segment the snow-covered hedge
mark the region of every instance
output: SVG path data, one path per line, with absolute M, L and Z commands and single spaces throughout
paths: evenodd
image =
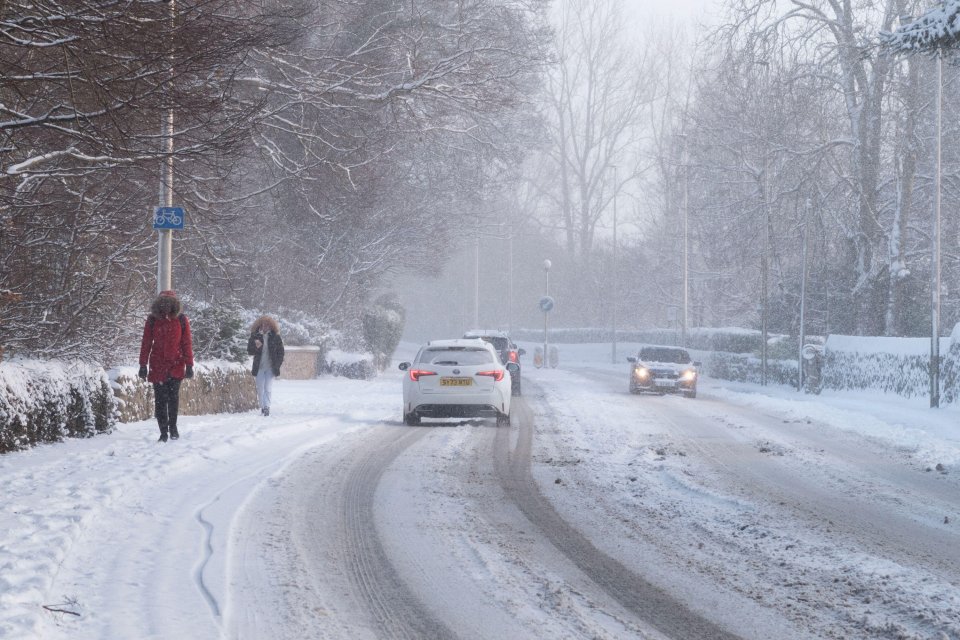
M 378 370 L 373 354 L 358 354 L 332 349 L 324 354 L 321 366 L 321 372 L 351 379 L 368 380 L 376 377 Z
M 900 338 L 841 336 L 830 336 L 826 344 L 823 377 L 824 388 L 841 389 L 873 389 L 910 397 L 923 397 L 929 394 L 930 339 L 926 338 Z M 940 338 L 941 401 L 945 403 L 960 401 L 960 324 L 957 324 L 949 338 Z
M 33 360 L 0 361 L 0 453 L 24 449 L 43 442 L 58 442 L 67 437 L 90 437 L 98 433 L 109 432 L 118 420 L 117 407 L 106 372 L 98 366 L 83 363 L 45 362 Z
M 40 443 L 60 442 L 67 437 L 87 437 L 111 431 L 116 423 L 147 419 L 153 416 L 152 385 L 136 377 L 137 367 L 125 367 L 106 371 L 98 365 L 75 362 L 24 360 L 0 361 L 0 453 L 25 449 Z M 184 382 L 181 391 L 181 414 L 186 415 L 245 411 L 258 408 L 254 380 L 244 365 L 223 361 L 196 363 L 194 379 Z
M 256 409 L 258 405 L 254 380 L 245 364 L 222 361 L 196 362 L 194 378 L 182 382 L 180 393 L 180 415 L 201 415 L 219 413 L 234 413 Z M 148 419 L 154 416 L 153 384 L 138 379 L 136 367 L 122 367 L 109 370 L 111 386 L 116 399 L 119 422 L 130 422 Z
M 929 339 L 919 338 L 898 338 L 831 335 L 826 341 L 822 377 L 823 388 L 841 390 L 855 390 L 872 389 L 909 397 L 924 396 L 929 393 Z M 941 352 L 950 347 L 948 341 L 942 341 Z
M 732 327 L 725 328 L 691 328 L 687 333 L 687 347 L 696 350 L 746 354 L 760 352 L 762 343 L 761 331 Z M 577 344 L 607 342 L 611 340 L 610 328 L 556 328 L 548 330 L 550 343 L 560 343 Z M 617 330 L 617 338 L 618 342 L 635 342 L 647 344 L 678 345 L 680 340 L 679 332 L 674 329 L 648 329 L 644 330 Z M 544 331 L 533 329 L 522 329 L 511 333 L 513 340 L 542 341 Z M 784 337 L 771 335 L 772 338 Z
M 746 382 L 760 384 L 763 378 L 762 371 L 762 360 L 752 355 L 718 352 L 710 352 L 705 355 L 703 362 L 705 375 L 714 378 L 739 382 Z M 797 383 L 797 360 L 782 360 L 767 358 L 767 382 L 771 384 L 781 384 L 796 387 Z
M 943 362 L 941 372 L 942 393 L 941 400 L 945 403 L 953 403 L 960 400 L 960 324 L 956 324 L 951 337 L 951 343 L 947 350 L 945 355 L 942 354 Z

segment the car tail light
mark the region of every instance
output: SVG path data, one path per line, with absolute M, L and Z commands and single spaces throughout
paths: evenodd
M 419 381 L 419 378 L 423 376 L 433 376 L 438 374 L 433 371 L 414 369 L 409 370 L 410 379 L 413 381 Z
M 502 380 L 504 374 L 503 370 L 492 370 L 490 371 L 482 371 L 477 373 L 476 375 L 481 376 L 487 376 L 492 377 L 498 382 Z
M 517 363 L 518 361 L 518 355 L 517 351 L 511 350 L 509 353 L 509 360 L 512 362 Z

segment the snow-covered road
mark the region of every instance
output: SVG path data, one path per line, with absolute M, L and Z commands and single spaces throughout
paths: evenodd
M 560 370 L 525 370 L 524 392 L 508 430 L 477 420 L 411 428 L 401 424 L 399 371 L 372 382 L 331 379 L 277 382 L 274 414 L 184 418 L 180 442 L 157 445 L 152 422 L 123 425 L 113 434 L 0 457 L 5 488 L 0 516 L 0 637 L 5 638 L 639 638 L 960 638 L 960 413 L 953 409 L 932 412 L 902 399 L 801 396 L 785 389 L 722 386 L 706 381 L 697 400 L 628 395 L 626 365 L 607 365 L 608 347 L 565 348 Z

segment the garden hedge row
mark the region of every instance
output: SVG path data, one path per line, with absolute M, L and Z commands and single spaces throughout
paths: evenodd
M 59 442 L 68 437 L 91 437 L 97 434 L 110 432 L 118 422 L 129 422 L 147 419 L 153 416 L 153 386 L 136 377 L 136 369 L 129 367 L 109 372 L 94 364 L 15 360 L 0 362 L 0 453 L 26 449 L 37 444 Z M 221 361 L 214 363 L 197 363 L 195 378 L 185 381 L 181 389 L 181 414 L 186 415 L 247 411 L 258 407 L 254 379 L 243 365 Z
M 0 453 L 28 448 L 42 442 L 58 442 L 67 437 L 88 437 L 111 430 L 118 420 L 117 405 L 106 373 L 101 367 L 79 363 L 45 363 L 37 361 L 0 361 Z

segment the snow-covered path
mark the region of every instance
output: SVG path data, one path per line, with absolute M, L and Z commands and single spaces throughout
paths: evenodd
M 399 371 L 370 383 L 344 380 L 278 381 L 273 417 L 250 414 L 185 418 L 180 442 L 158 445 L 152 422 L 123 425 L 111 435 L 0 457 L 5 489 L 0 511 L 0 638 L 493 638 L 694 638 L 960 638 L 960 442 L 956 409 L 932 412 L 898 399 L 801 396 L 784 389 L 703 385 L 699 399 L 630 396 L 626 391 L 626 365 L 606 365 L 607 347 L 567 348 L 561 370 L 525 371 L 524 393 L 508 430 L 478 420 L 412 429 L 401 424 Z
M 153 420 L 123 425 L 112 435 L 54 445 L 0 457 L 0 474 L 5 480 L 0 536 L 0 638 L 219 638 L 226 601 L 225 580 L 234 519 L 250 495 L 308 450 L 347 433 L 390 418 L 395 404 L 387 391 L 395 388 L 396 380 L 361 384 L 344 379 L 305 382 L 285 381 L 277 385 L 276 413 L 267 420 L 254 413 L 180 418 L 181 440 L 159 445 Z

